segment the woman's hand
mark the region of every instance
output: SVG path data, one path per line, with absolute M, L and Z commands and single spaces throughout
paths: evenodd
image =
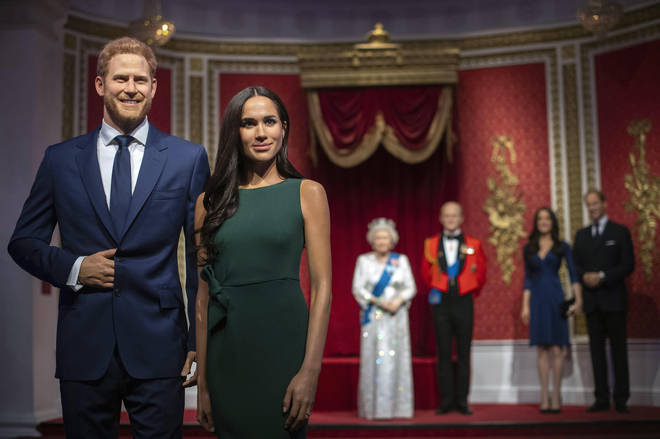
M 522 322 L 526 325 L 528 325 L 530 320 L 530 311 L 529 306 L 523 306 L 521 312 L 521 318 Z
M 209 393 L 205 386 L 198 382 L 197 397 L 197 420 L 200 425 L 205 429 L 210 432 L 214 432 L 214 426 L 211 409 L 211 405 Z
M 582 305 L 581 301 L 576 300 L 573 305 L 571 305 L 567 311 L 568 315 L 575 315 L 582 312 Z
M 300 429 L 307 423 L 312 413 L 318 380 L 318 373 L 307 371 L 301 369 L 292 379 L 286 391 L 283 402 L 283 412 L 288 414 L 285 423 L 285 429 L 293 431 Z
M 402 299 L 398 297 L 390 301 L 384 302 L 388 305 L 385 309 L 392 314 L 394 314 L 397 312 L 404 302 Z

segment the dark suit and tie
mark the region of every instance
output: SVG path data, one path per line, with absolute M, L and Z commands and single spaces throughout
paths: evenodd
M 576 268 L 579 276 L 583 281 L 583 310 L 586 314 L 595 387 L 596 402 L 589 411 L 605 410 L 609 407 L 610 401 L 605 344 L 609 337 L 614 370 L 614 383 L 613 400 L 618 411 L 626 412 L 629 395 L 629 382 L 626 327 L 627 295 L 625 280 L 634 270 L 634 252 L 630 233 L 627 227 L 608 220 L 606 216 L 602 216 L 593 224 L 578 231 L 574 241 L 574 256 Z M 585 273 L 597 274 L 598 278 L 597 283 L 591 286 L 584 281 Z
M 195 203 L 209 175 L 208 157 L 201 146 L 159 131 L 144 118 L 127 134 L 105 122 L 112 119 L 107 102 L 103 125 L 92 132 L 48 147 L 9 244 L 9 253 L 20 266 L 31 274 L 60 288 L 55 375 L 59 379 L 67 438 L 117 438 L 121 402 L 128 409 L 135 438 L 155 438 L 180 437 L 184 403 L 182 370 L 188 352 L 195 350 L 194 311 L 198 277 L 192 242 Z M 95 284 L 82 277 L 84 261 L 105 250 L 114 260 L 114 273 L 107 284 Z M 177 262 L 178 240 L 183 230 L 186 241 L 186 283 L 188 326 Z M 139 101 L 142 96 L 131 83 L 122 95 Z M 55 225 L 60 231 L 61 247 L 50 246 Z M 137 105 L 129 101 L 128 112 Z

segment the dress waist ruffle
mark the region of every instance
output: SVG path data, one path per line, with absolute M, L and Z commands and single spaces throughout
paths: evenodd
M 231 308 L 230 299 L 222 292 L 230 288 L 241 287 L 251 285 L 255 285 L 284 280 L 290 280 L 299 281 L 299 279 L 287 278 L 281 278 L 241 283 L 224 284 L 217 279 L 214 268 L 209 265 L 205 265 L 202 269 L 200 275 L 201 279 L 207 282 L 209 287 L 209 302 L 207 322 L 208 332 L 212 332 L 222 327 Z

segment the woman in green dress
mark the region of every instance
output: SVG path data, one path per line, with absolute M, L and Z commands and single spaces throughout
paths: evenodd
M 197 202 L 195 212 L 200 280 L 196 303 L 198 421 L 222 439 L 241 438 L 306 438 L 306 425 L 312 411 L 328 326 L 331 297 L 330 223 L 327 199 L 323 187 L 316 182 L 303 179 L 287 158 L 287 140 L 291 128 L 287 112 L 278 95 L 263 87 L 248 87 L 232 98 L 223 117 L 215 171 Z M 299 284 L 299 267 L 303 246 L 307 251 L 311 288 L 309 310 L 306 304 Z

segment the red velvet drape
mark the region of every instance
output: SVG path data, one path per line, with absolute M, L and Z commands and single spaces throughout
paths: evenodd
M 319 91 L 319 100 L 324 120 L 333 137 L 335 145 L 338 149 L 346 149 L 353 150 L 359 145 L 364 135 L 373 125 L 378 108 L 377 101 L 370 96 L 369 90 L 344 89 Z
M 391 126 L 404 147 L 415 150 L 423 147 L 432 121 L 437 111 L 439 97 L 442 90 L 441 86 L 409 86 L 405 87 L 383 87 L 322 90 L 318 91 L 319 100 L 324 121 L 331 133 L 337 148 L 351 150 L 358 146 L 366 132 L 373 126 L 376 113 L 382 112 L 387 125 Z
M 353 168 L 341 168 L 331 163 L 324 154 L 320 154 L 319 164 L 313 171 L 312 177 L 323 184 L 327 192 L 331 212 L 332 232 L 333 292 L 332 310 L 325 356 L 359 355 L 359 308 L 351 293 L 352 278 L 356 259 L 359 254 L 371 251 L 366 239 L 367 225 L 373 218 L 383 216 L 395 220 L 401 238 L 395 251 L 408 255 L 416 278 L 418 293 L 410 310 L 410 328 L 413 356 L 434 355 L 434 345 L 432 324 L 426 291 L 421 282 L 419 275 L 424 239 L 439 230 L 438 213 L 441 203 L 452 198 L 455 192 L 451 168 L 445 160 L 443 151 L 438 150 L 425 162 L 415 165 L 405 164 L 382 149 L 378 149 L 367 161 Z

